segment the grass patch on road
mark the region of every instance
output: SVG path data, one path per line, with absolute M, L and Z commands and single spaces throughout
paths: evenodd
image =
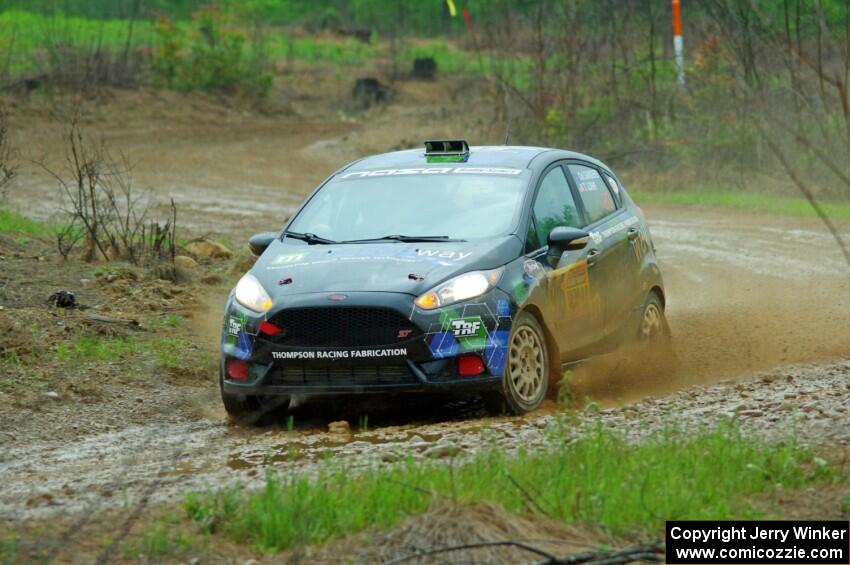
M 238 543 L 249 543 L 264 551 L 275 551 L 303 544 L 317 543 L 370 528 L 391 527 L 410 515 L 425 512 L 435 502 L 495 502 L 514 512 L 528 510 L 532 501 L 549 515 L 569 523 L 580 522 L 601 525 L 614 534 L 658 535 L 667 519 L 744 519 L 761 517 L 761 513 L 746 501 L 748 497 L 773 491 L 780 482 L 784 490 L 798 488 L 814 482 L 831 480 L 834 471 L 812 464 L 813 454 L 792 441 L 772 444 L 747 437 L 731 424 L 700 433 L 666 432 L 635 445 L 619 434 L 598 428 L 573 441 L 566 433 L 555 433 L 551 447 L 545 452 L 510 454 L 494 448 L 460 464 L 450 465 L 410 460 L 393 468 L 377 468 L 357 475 L 348 470 L 329 466 L 315 481 L 305 476 L 269 475 L 264 489 L 254 492 L 233 488 L 188 495 L 184 504 L 189 515 L 208 533 L 222 533 Z
M 62 360 L 78 362 L 85 361 L 98 361 L 117 360 L 138 352 L 139 346 L 136 340 L 130 337 L 104 337 L 82 336 L 67 342 L 61 342 L 56 345 L 56 356 Z
M 160 336 L 142 340 L 134 335 L 109 337 L 97 336 L 79 336 L 71 340 L 58 343 L 55 348 L 56 355 L 60 360 L 78 363 L 89 361 L 116 361 L 139 356 L 149 352 L 157 361 L 160 367 L 167 370 L 181 368 L 184 364 L 200 366 L 202 353 L 196 345 L 184 338 L 173 336 Z
M 803 198 L 780 197 L 767 194 L 724 191 L 712 191 L 670 192 L 654 192 L 636 191 L 632 192 L 633 199 L 641 205 L 648 204 L 726 207 L 750 210 L 773 214 L 803 217 L 817 217 L 816 213 L 807 200 Z M 850 203 L 820 202 L 821 207 L 830 218 L 845 220 L 850 220 Z

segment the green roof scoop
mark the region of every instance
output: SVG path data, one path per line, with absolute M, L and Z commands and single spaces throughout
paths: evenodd
M 469 157 L 469 144 L 464 140 L 429 140 L 425 142 L 425 154 L 427 163 L 441 163 L 466 162 Z

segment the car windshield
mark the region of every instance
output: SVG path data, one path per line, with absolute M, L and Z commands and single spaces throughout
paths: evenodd
M 434 174 L 435 169 L 409 169 L 391 170 L 392 175 L 378 176 L 371 172 L 356 172 L 334 178 L 309 201 L 289 226 L 288 231 L 304 234 L 311 234 L 338 242 L 381 238 L 392 235 L 417 236 L 444 236 L 451 239 L 487 238 L 512 233 L 517 218 L 527 176 L 520 169 L 476 169 L 489 172 L 474 174 L 474 169 L 446 168 L 444 173 Z

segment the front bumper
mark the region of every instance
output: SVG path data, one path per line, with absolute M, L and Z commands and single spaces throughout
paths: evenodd
M 234 395 L 343 394 L 386 392 L 485 390 L 499 387 L 507 353 L 507 339 L 513 312 L 509 296 L 497 288 L 484 296 L 455 306 L 432 311 L 423 311 L 413 306 L 411 296 L 397 293 L 349 293 L 343 305 L 329 305 L 326 294 L 306 294 L 289 297 L 286 306 L 266 314 L 256 314 L 243 308 L 231 299 L 227 305 L 222 338 L 222 388 L 225 393 Z M 335 338 L 327 336 L 333 329 L 317 324 L 309 330 L 315 333 L 318 346 L 297 329 L 274 336 L 266 335 L 260 328 L 262 322 L 283 320 L 278 326 L 285 326 L 286 313 L 338 311 L 347 308 L 352 310 L 378 308 L 397 314 L 400 327 L 392 332 L 392 344 L 383 339 L 380 346 L 361 342 L 354 345 L 336 345 Z M 480 356 L 485 366 L 485 372 L 476 376 L 460 376 L 457 370 L 457 355 L 472 353 Z M 228 379 L 225 365 L 231 357 L 248 363 L 247 379 Z M 355 321 L 343 316 L 341 323 L 356 325 Z
M 411 361 L 405 361 L 409 374 L 402 376 L 396 372 L 384 382 L 376 382 L 372 379 L 367 383 L 359 382 L 355 379 L 339 379 L 335 382 L 324 379 L 309 379 L 309 372 L 304 382 L 280 384 L 275 377 L 275 367 L 269 366 L 264 374 L 250 382 L 240 382 L 225 378 L 222 383 L 223 391 L 228 394 L 239 395 L 279 395 L 302 394 L 318 395 L 329 394 L 351 394 L 409 392 L 473 391 L 490 390 L 497 388 L 501 382 L 502 376 L 486 374 L 472 377 L 468 376 L 449 380 L 436 378 L 425 373 L 421 367 Z

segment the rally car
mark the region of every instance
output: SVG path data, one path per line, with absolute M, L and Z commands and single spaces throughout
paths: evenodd
M 239 281 L 227 301 L 222 332 L 220 389 L 227 413 L 244 422 L 302 395 L 436 391 L 476 392 L 491 405 L 519 414 L 537 409 L 566 365 L 632 340 L 651 345 L 667 336 L 664 287 L 646 220 L 611 169 L 592 157 L 559 149 L 513 146 L 470 147 L 464 140 L 426 141 L 425 147 L 367 157 L 345 166 L 326 179 L 304 202 L 281 231 L 257 234 L 248 242 L 258 261 Z

